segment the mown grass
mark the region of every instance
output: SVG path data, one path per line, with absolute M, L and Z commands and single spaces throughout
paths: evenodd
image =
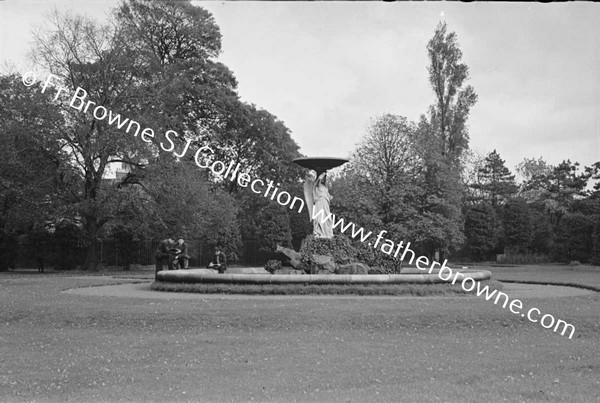
M 598 321 L 600 294 L 573 298 L 538 298 L 523 301 L 572 324 L 577 328 L 575 338 L 568 339 L 480 298 L 285 298 L 203 297 L 180 299 L 177 295 L 164 299 L 72 295 L 60 292 L 70 288 L 139 281 L 98 276 L 65 276 L 12 273 L 0 276 L 0 402 L 147 402 L 180 402 L 395 401 L 418 402 L 545 401 L 600 402 L 600 325 Z
M 438 283 L 434 284 L 260 284 L 243 284 L 177 283 L 155 282 L 151 285 L 151 289 L 158 291 L 198 293 L 203 294 L 242 294 L 255 295 L 259 294 L 266 295 L 382 295 L 405 296 L 432 296 L 465 295 L 473 294 L 465 292 L 459 284 Z M 502 284 L 496 280 L 483 281 L 482 286 L 489 285 L 490 289 L 502 290 Z
M 600 291 L 600 267 L 587 265 L 573 266 L 553 264 L 547 265 L 532 265 L 508 267 L 490 266 L 477 266 L 478 269 L 490 270 L 492 273 L 492 278 L 501 281 L 523 283 L 560 285 L 577 287 L 596 291 Z

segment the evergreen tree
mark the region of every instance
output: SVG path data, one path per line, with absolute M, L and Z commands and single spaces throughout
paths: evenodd
M 530 246 L 530 250 L 535 253 L 546 254 L 550 252 L 553 237 L 552 232 L 552 228 L 549 217 L 545 210 L 545 205 L 538 203 L 536 203 L 530 206 L 532 229 L 532 234 Z
M 502 207 L 502 221 L 504 232 L 504 246 L 514 253 L 527 253 L 532 240 L 532 236 L 533 226 L 531 220 L 531 213 L 529 207 L 524 199 L 518 198 L 508 200 Z
M 575 260 L 582 262 L 589 262 L 592 255 L 592 251 L 594 224 L 588 217 L 580 213 L 567 213 L 562 219 L 559 224 L 556 233 L 553 251 L 553 258 L 558 261 L 567 262 Z
M 487 203 L 480 203 L 468 208 L 465 215 L 465 235 L 467 239 L 467 248 L 470 253 L 471 257 L 477 260 L 484 260 L 491 257 L 498 247 L 502 232 L 500 223 L 495 210 Z
M 524 190 L 535 190 L 537 196 L 536 201 L 543 204 L 545 208 L 545 212 L 549 217 L 553 233 L 556 234 L 562 218 L 570 209 L 574 201 L 587 195 L 586 186 L 591 175 L 589 171 L 581 173 L 578 172 L 579 163 L 567 160 L 552 168 L 548 171 L 533 175 L 524 185 Z
M 515 177 L 505 165 L 505 162 L 500 157 L 496 150 L 486 156 L 484 165 L 478 171 L 478 182 L 471 185 L 474 189 L 480 190 L 484 196 L 486 201 L 489 201 L 495 207 L 504 202 L 517 193 L 518 187 L 515 181 Z

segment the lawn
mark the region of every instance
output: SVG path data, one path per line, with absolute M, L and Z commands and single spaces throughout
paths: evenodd
M 600 267 L 583 265 L 579 266 L 575 266 L 557 265 L 534 265 L 511 267 L 486 267 L 478 266 L 477 269 L 484 269 L 492 271 L 494 278 L 498 280 L 533 283 L 571 285 L 600 291 Z
M 157 401 L 451 401 L 470 402 L 493 401 L 600 401 L 600 294 L 583 297 L 530 299 L 523 302 L 571 322 L 578 330 L 571 341 L 477 297 L 377 297 L 335 296 L 307 298 L 240 298 L 154 299 L 79 296 L 59 292 L 70 288 L 144 281 L 151 281 L 151 273 L 120 273 L 108 276 L 0 273 L 0 402 L 25 401 Z M 600 271 L 556 266 L 545 272 L 545 281 L 579 281 L 586 284 L 600 284 Z M 537 276 L 535 269 L 492 268 L 497 278 L 521 280 Z

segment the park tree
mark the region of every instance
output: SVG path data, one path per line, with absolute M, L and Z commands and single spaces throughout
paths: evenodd
M 402 116 L 387 114 L 375 119 L 358 145 L 351 158 L 352 162 L 332 187 L 336 189 L 333 201 L 336 211 L 349 214 L 346 218 L 358 218 L 357 222 L 364 226 L 368 225 L 379 226 L 388 230 L 391 237 L 402 239 L 416 235 L 410 232 L 415 220 L 419 220 L 418 201 L 423 192 L 418 188 L 419 166 L 419 155 L 415 152 L 412 125 Z
M 218 139 L 215 159 L 233 161 L 234 165 L 240 164 L 240 172 L 247 172 L 250 176 L 263 178 L 288 186 L 298 182 L 302 175 L 302 168 L 292 162 L 293 159 L 302 157 L 298 145 L 291 136 L 291 132 L 283 122 L 269 112 L 252 104 L 240 103 L 240 108 L 231 114 Z M 229 192 L 236 193 L 241 189 L 235 182 L 227 182 L 226 187 Z
M 381 218 L 383 226 L 398 222 L 407 218 L 402 216 L 406 211 L 402 206 L 410 203 L 416 192 L 415 185 L 418 174 L 418 165 L 419 157 L 415 151 L 411 124 L 402 116 L 387 114 L 374 120 L 351 158 L 355 170 L 363 179 L 362 183 L 369 185 L 369 192 L 378 202 L 378 214 Z
M 553 231 L 550 219 L 543 205 L 538 203 L 529 203 L 531 215 L 532 230 L 530 248 L 531 252 L 548 255 L 551 249 L 553 240 Z
M 538 158 L 526 158 L 516 166 L 516 171 L 520 178 L 520 183 L 519 196 L 524 198 L 529 202 L 533 202 L 540 199 L 543 190 L 530 185 L 530 183 L 534 177 L 538 177 L 550 174 L 553 167 L 549 164 L 541 157 Z
M 573 163 L 569 160 L 564 160 L 559 164 L 551 168 L 550 172 L 535 175 L 528 180 L 526 184 L 526 188 L 542 189 L 542 198 L 554 200 L 564 206 L 570 205 L 572 201 L 579 197 L 583 197 L 587 195 L 586 189 L 587 183 L 590 178 L 590 171 L 583 172 L 579 172 L 580 163 L 576 162 Z
M 589 217 L 579 213 L 566 213 L 560 221 L 556 229 L 554 243 L 552 253 L 554 260 L 564 262 L 576 261 L 585 262 L 589 262 L 592 257 L 594 228 L 594 223 Z
M 439 153 L 447 157 L 447 161 L 454 166 L 460 163 L 463 151 L 469 148 L 469 137 L 466 123 L 471 109 L 478 99 L 471 85 L 463 86 L 469 75 L 468 65 L 461 63 L 462 53 L 458 43 L 457 36 L 454 32 L 448 33 L 446 22 L 440 22 L 437 27 L 433 38 L 428 42 L 427 49 L 430 63 L 428 68 L 429 74 L 429 80 L 435 94 L 435 102 L 430 109 L 430 121 L 438 138 Z
M 230 104 L 237 104 L 236 83 L 232 74 L 225 66 L 213 60 L 220 51 L 220 32 L 209 13 L 186 2 L 145 2 L 133 0 L 123 3 L 116 11 L 115 25 L 103 25 L 81 16 L 54 13 L 47 28 L 37 31 L 33 58 L 42 67 L 58 77 L 61 85 L 72 91 L 81 86 L 96 104 L 137 120 L 154 129 L 175 129 L 182 135 L 176 138 L 183 144 L 185 135 L 200 143 L 207 141 L 223 121 Z M 116 192 L 116 187 L 124 185 L 139 186 L 149 171 L 143 168 L 161 158 L 158 151 L 158 137 L 153 145 L 141 145 L 139 139 L 115 129 L 104 122 L 98 122 L 92 116 L 65 106 L 63 112 L 66 122 L 60 140 L 72 156 L 71 164 L 77 168 L 79 189 L 69 200 L 86 231 L 88 251 L 83 267 L 88 268 L 97 265 L 96 243 L 105 225 L 117 217 L 119 202 L 114 199 L 124 192 Z M 122 180 L 110 182 L 103 180 L 110 165 L 117 162 L 129 164 L 131 173 Z
M 429 149 L 418 143 L 415 134 L 415 125 L 407 121 L 404 117 L 388 114 L 375 119 L 351 157 L 352 162 L 345 167 L 332 183 L 332 208 L 337 214 L 366 228 L 386 228 L 391 239 L 409 241 L 425 254 L 432 255 L 442 245 L 458 245 L 463 241 L 460 227 L 450 225 L 447 218 L 450 214 L 444 210 L 445 204 L 440 198 L 432 205 L 432 200 L 436 196 L 426 192 L 426 182 L 423 167 L 423 156 Z
M 590 258 L 590 263 L 594 265 L 600 266 L 600 215 L 598 215 L 593 217 L 592 243 L 592 248 Z
M 272 114 L 251 104 L 240 101 L 235 90 L 237 82 L 227 67 L 214 58 L 221 52 L 221 35 L 210 12 L 186 2 L 159 1 L 151 3 L 143 1 L 132 0 L 123 4 L 117 11 L 117 20 L 128 38 L 133 51 L 150 72 L 157 72 L 148 80 L 149 94 L 154 82 L 160 79 L 162 83 L 159 102 L 148 97 L 149 104 L 144 109 L 152 111 L 158 121 L 156 125 L 165 124 L 179 133 L 178 150 L 184 150 L 188 141 L 190 151 L 180 158 L 186 161 L 193 161 L 193 150 L 208 144 L 214 151 L 214 160 L 231 161 L 243 171 L 252 176 L 271 180 L 287 188 L 300 179 L 300 168 L 290 161 L 301 156 L 299 147 L 291 137 L 290 130 Z M 258 202 L 248 203 L 248 190 L 242 192 L 236 182 L 213 177 L 212 181 L 227 191 L 234 194 L 240 206 L 238 220 L 242 226 L 241 232 L 245 238 L 254 239 L 256 232 L 264 232 L 259 226 L 250 225 L 256 216 L 267 213 L 265 204 Z M 290 222 L 282 216 L 278 223 L 282 224 Z M 291 231 L 287 223 L 283 232 Z
M 470 253 L 471 257 L 477 260 L 484 260 L 491 257 L 497 251 L 502 235 L 502 229 L 500 221 L 495 209 L 488 203 L 483 202 L 478 204 L 468 207 L 465 216 L 465 234 L 467 241 L 467 248 Z
M 585 168 L 587 174 L 593 182 L 592 189 L 590 193 L 590 197 L 596 199 L 600 199 L 600 161 L 593 164 L 589 167 Z
M 332 177 L 329 185 L 330 193 L 332 194 L 331 207 L 332 212 L 338 216 L 367 228 L 381 228 L 383 224 L 382 218 L 379 214 L 379 201 L 374 197 L 370 191 L 371 182 L 355 168 L 353 160 L 338 173 Z
M 299 250 L 302 241 L 309 235 L 313 233 L 313 225 L 310 221 L 308 215 L 303 210 L 299 215 L 297 211 L 287 210 L 290 220 L 291 243 L 295 250 Z M 298 197 L 302 199 L 304 197 L 303 192 L 303 188 L 301 183 L 297 183 L 290 188 L 290 193 L 294 196 Z
M 109 109 L 126 113 L 131 110 L 127 107 L 128 100 L 134 97 L 131 87 L 137 67 L 127 57 L 127 53 L 114 28 L 101 25 L 85 17 L 55 12 L 50 18 L 49 25 L 38 30 L 34 36 L 36 45 L 32 54 L 34 61 L 57 77 L 53 86 L 67 87 L 72 94 L 79 87 L 83 88 L 95 102 Z M 139 145 L 134 137 L 115 130 L 103 122 L 96 121 L 90 113 L 86 114 L 72 108 L 65 102 L 61 110 L 66 123 L 56 139 L 71 156 L 70 164 L 77 172 L 77 177 L 71 179 L 76 190 L 64 195 L 66 201 L 73 209 L 85 232 L 85 239 L 88 249 L 83 268 L 91 268 L 97 266 L 96 245 L 102 228 L 110 219 L 113 212 L 109 209 L 114 198 L 112 186 L 102 181 L 111 162 L 125 162 L 135 165 L 148 155 Z
M 515 181 L 515 177 L 505 165 L 499 154 L 495 150 L 486 156 L 483 166 L 479 168 L 477 178 L 475 183 L 470 184 L 471 187 L 481 192 L 481 199 L 492 204 L 495 208 L 500 204 L 504 202 L 513 196 L 518 192 L 518 187 Z
M 469 137 L 467 125 L 468 116 L 477 99 L 473 87 L 465 84 L 469 77 L 468 66 L 461 62 L 462 52 L 458 43 L 456 34 L 449 31 L 444 21 L 438 25 L 432 38 L 427 45 L 429 80 L 435 96 L 434 102 L 429 109 L 427 116 L 423 115 L 416 126 L 415 136 L 417 147 L 422 160 L 422 174 L 428 202 L 423 210 L 440 217 L 443 231 L 446 236 L 430 243 L 428 247 L 446 253 L 457 249 L 464 239 L 461 235 L 463 219 L 461 207 L 464 191 L 462 184 L 463 162 L 464 153 L 469 147 Z
M 553 167 L 545 161 L 542 157 L 538 158 L 524 158 L 524 160 L 517 165 L 516 170 L 518 174 L 522 177 L 522 181 L 526 182 L 530 180 L 534 177 L 536 177 L 549 174 Z
M 529 206 L 525 200 L 521 198 L 513 198 L 506 201 L 502 208 L 502 212 L 503 236 L 504 236 L 503 243 L 507 250 L 511 252 L 523 254 L 529 252 L 529 248 L 532 241 L 532 234 L 533 230 L 532 215 Z
M 415 142 L 417 153 L 421 156 L 420 175 L 420 185 L 424 193 L 422 211 L 434 217 L 437 223 L 435 228 L 430 226 L 430 231 L 434 231 L 427 242 L 427 250 L 442 252 L 442 256 L 457 250 L 464 243 L 463 226 L 462 202 L 465 191 L 463 184 L 463 175 L 462 170 L 453 168 L 447 157 L 440 153 L 442 140 L 429 120 L 423 115 L 416 126 L 415 135 Z
M 37 242 L 32 242 L 33 238 L 42 241 L 59 221 L 59 212 L 65 208 L 60 197 L 61 191 L 72 191 L 64 185 L 74 173 L 63 165 L 69 158 L 57 140 L 64 122 L 59 109 L 48 94 L 42 94 L 38 85 L 33 86 L 32 91 L 24 90 L 21 79 L 15 75 L 2 75 L 0 79 L 0 147 L 2 151 L 2 158 L 0 162 L 0 270 L 5 270 L 16 252 L 17 240 L 19 236 L 29 237 L 32 245 L 38 246 L 30 251 L 42 259 L 43 247 Z
M 274 203 L 269 203 L 259 211 L 257 218 L 260 223 L 257 239 L 260 252 L 275 253 L 277 246 L 290 247 L 291 245 L 292 237 L 290 221 L 290 217 L 287 210 Z
M 586 187 L 590 176 L 589 171 L 580 173 L 578 168 L 580 163 L 565 160 L 558 165 L 550 168 L 547 172 L 534 175 L 527 180 L 524 185 L 524 191 L 533 190 L 537 196 L 535 200 L 536 204 L 542 204 L 550 219 L 553 231 L 555 235 L 562 218 L 570 209 L 574 201 L 587 195 Z
M 236 90 L 237 82 L 232 72 L 223 64 L 216 59 L 221 52 L 221 34 L 213 16 L 203 8 L 192 5 L 190 1 L 160 1 L 126 0 L 115 11 L 115 19 L 120 35 L 126 43 L 128 57 L 141 67 L 135 72 L 138 85 L 138 97 L 134 100 L 138 109 L 145 112 L 144 116 L 148 123 L 154 126 L 176 131 L 179 136 L 173 136 L 173 141 L 179 145 L 175 152 L 182 151 L 189 140 L 192 148 L 213 143 L 218 140 L 223 128 L 228 124 L 228 117 L 241 107 Z M 187 158 L 194 154 L 188 151 Z
M 462 184 L 463 189 L 465 190 L 464 201 L 465 204 L 475 204 L 485 198 L 484 192 L 471 186 L 473 184 L 479 183 L 479 172 L 485 164 L 485 160 L 486 156 L 478 153 L 472 150 L 466 150 L 463 159 Z

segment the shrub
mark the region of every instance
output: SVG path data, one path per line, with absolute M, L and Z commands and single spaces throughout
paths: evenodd
M 269 260 L 265 265 L 264 269 L 270 273 L 274 273 L 277 269 L 278 270 L 282 268 L 282 263 L 278 260 Z
M 505 257 L 498 261 L 498 263 L 513 264 L 539 264 L 548 263 L 550 260 L 548 256 L 544 254 L 532 253 L 507 253 Z
M 331 256 L 336 264 L 345 264 L 357 261 L 358 251 L 352 245 L 349 239 L 341 235 L 337 235 L 330 239 L 324 238 L 316 238 L 312 235 L 308 235 L 302 242 L 300 250 L 303 262 L 307 263 L 310 262 L 312 254 Z
M 310 266 L 311 256 L 314 254 L 324 255 L 333 257 L 334 261 L 337 265 L 356 262 L 365 264 L 372 268 L 378 267 L 377 273 L 385 274 L 398 273 L 401 271 L 402 263 L 400 260 L 388 255 L 361 242 L 357 242 L 353 245 L 350 239 L 342 235 L 337 235 L 330 239 L 322 238 L 316 238 L 310 234 L 302 243 L 300 250 L 303 262 Z
M 365 264 L 372 268 L 378 268 L 372 271 L 375 274 L 389 274 L 400 273 L 402 266 L 401 260 L 382 252 L 381 251 L 363 243 L 360 243 L 357 248 L 358 252 L 357 257 L 357 261 Z

